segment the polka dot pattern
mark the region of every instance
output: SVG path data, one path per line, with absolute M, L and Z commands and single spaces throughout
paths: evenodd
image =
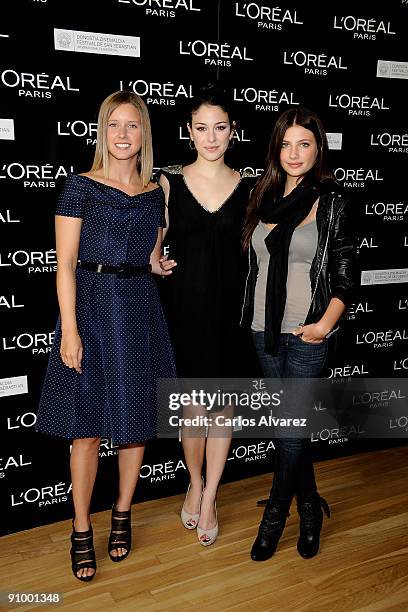
M 89 437 L 111 437 L 115 444 L 143 442 L 156 436 L 156 390 L 158 378 L 176 376 L 171 346 L 154 278 L 150 274 L 128 278 L 119 278 L 115 275 L 86 271 L 79 268 L 76 273 L 77 287 L 77 322 L 84 349 L 81 375 L 65 366 L 60 357 L 61 330 L 59 320 L 40 401 L 37 423 L 38 431 L 70 439 Z M 83 218 L 79 251 L 79 259 L 110 265 L 146 265 L 156 241 L 158 228 L 164 225 L 164 196 L 161 188 L 134 196 L 129 196 L 120 190 L 79 175 L 70 175 L 67 180 L 57 206 L 56 215 Z

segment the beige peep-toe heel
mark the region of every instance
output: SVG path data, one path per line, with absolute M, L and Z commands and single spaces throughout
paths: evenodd
M 199 507 L 199 512 L 196 514 L 192 514 L 188 512 L 184 509 L 184 503 L 182 507 L 180 516 L 184 527 L 191 530 L 196 528 L 197 526 L 200 514 L 201 502 L 202 497 L 204 488 L 204 481 L 202 478 L 202 490 L 200 498 Z M 186 497 L 187 499 L 191 486 L 191 482 L 190 482 L 187 490 Z
M 214 527 L 210 529 L 204 529 L 200 528 L 197 523 L 197 536 L 200 544 L 204 546 L 209 546 L 213 544 L 217 538 L 219 530 L 217 511 L 216 503 L 215 501 L 214 506 L 216 519 L 216 523 Z

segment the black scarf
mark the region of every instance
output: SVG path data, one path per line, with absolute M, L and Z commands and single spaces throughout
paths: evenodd
M 298 225 L 307 217 L 319 196 L 319 190 L 316 184 L 306 184 L 302 182 L 294 188 L 286 197 L 274 198 L 269 190 L 265 192 L 259 208 L 259 215 L 261 222 L 269 224 L 277 224 L 264 240 L 270 256 L 267 279 L 266 296 L 271 296 L 265 302 L 265 352 L 273 355 L 277 353 L 279 345 L 279 338 L 286 301 L 286 288 L 288 268 L 288 254 L 293 232 Z

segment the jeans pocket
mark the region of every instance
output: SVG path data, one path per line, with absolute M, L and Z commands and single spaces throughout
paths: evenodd
M 295 337 L 299 339 L 303 344 L 311 346 L 318 346 L 327 342 L 327 338 L 323 338 L 321 342 L 315 343 L 310 342 L 303 339 L 301 335 L 296 335 Z

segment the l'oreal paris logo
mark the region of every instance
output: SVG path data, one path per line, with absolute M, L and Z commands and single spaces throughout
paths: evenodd
M 367 375 L 369 372 L 365 363 L 361 363 L 359 364 L 355 364 L 353 365 L 349 364 L 342 366 L 334 367 L 329 369 L 329 374 L 328 378 L 346 377 Z
M 167 18 L 175 18 L 179 9 L 189 12 L 201 12 L 201 8 L 197 6 L 197 0 L 117 0 L 119 4 L 132 5 L 140 8 L 144 8 L 145 14 L 146 16 Z
M 95 145 L 97 138 L 97 122 L 86 122 L 82 120 L 76 120 L 72 121 L 57 121 L 57 134 L 60 136 L 72 136 L 85 139 L 87 145 Z
M 38 507 L 45 507 L 59 503 L 68 501 L 68 496 L 72 490 L 72 483 L 60 482 L 39 488 L 33 487 L 19 492 L 15 492 L 10 495 L 11 506 L 13 507 L 27 503 L 34 503 L 38 505 Z
M 47 251 L 31 251 L 19 250 L 2 254 L 0 252 L 0 267 L 7 267 L 16 266 L 17 268 L 26 269 L 29 273 L 44 272 L 55 272 L 57 269 L 56 249 L 51 249 Z
M 304 74 L 321 75 L 327 75 L 331 69 L 340 70 L 346 70 L 348 69 L 342 56 L 331 56 L 322 53 L 318 54 L 306 52 L 301 50 L 295 51 L 283 51 L 283 63 L 287 65 L 294 65 L 304 69 Z
M 186 100 L 193 97 L 192 85 L 190 84 L 175 83 L 170 81 L 165 83 L 155 82 L 149 82 L 139 79 L 140 80 L 120 81 L 120 90 L 130 90 L 137 95 L 146 98 L 146 102 L 149 104 L 164 106 L 174 106 L 179 98 Z
M 227 460 L 242 460 L 245 462 L 251 462 L 266 459 L 267 455 L 270 451 L 275 450 L 275 444 L 271 441 L 266 442 L 262 441 L 254 444 L 242 445 L 232 449 L 230 455 Z
M 362 168 L 356 169 L 344 169 L 346 168 L 335 168 L 334 173 L 337 180 L 343 183 L 344 186 L 357 188 L 364 187 L 366 182 L 371 181 L 377 182 L 384 180 L 379 169 L 366 169 Z
M 299 101 L 295 93 L 282 90 L 269 89 L 269 90 L 258 89 L 251 87 L 245 88 L 233 88 L 233 100 L 240 103 L 244 102 L 247 103 L 254 104 L 255 110 L 268 111 L 278 111 L 281 104 L 292 105 L 298 105 Z
M 408 215 L 408 204 L 403 202 L 392 203 L 392 202 L 377 202 L 373 203 L 365 203 L 365 215 L 370 216 L 375 216 L 380 218 L 384 221 L 403 221 Z
M 171 460 L 161 463 L 150 465 L 152 464 L 145 464 L 141 466 L 140 473 L 140 477 L 143 479 L 149 478 L 151 482 L 159 482 L 167 480 L 176 479 L 177 471 L 181 469 L 185 471 L 186 467 L 183 461 L 181 459 L 176 462 Z
M 287 25 L 303 25 L 303 21 L 300 20 L 298 16 L 297 10 L 288 9 L 277 6 L 273 7 L 265 5 L 261 5 L 257 2 L 245 2 L 241 1 L 235 3 L 235 15 L 238 17 L 249 19 L 257 22 L 257 27 L 261 29 L 274 30 L 282 30 Z
M 51 75 L 44 73 L 38 73 L 18 72 L 13 69 L 5 69 L 0 72 L 0 83 L 4 86 L 10 88 L 18 88 L 18 94 L 20 97 L 37 98 L 52 98 L 54 91 L 73 92 L 79 92 L 79 88 L 73 87 L 71 83 L 71 76 Z
M 204 64 L 212 66 L 217 66 L 230 67 L 233 61 L 253 61 L 253 58 L 249 56 L 248 50 L 246 46 L 232 45 L 226 42 L 223 43 L 198 40 L 191 41 L 179 40 L 179 55 L 193 55 L 204 59 Z
M 21 350 L 31 350 L 32 354 L 45 354 L 50 352 L 56 331 L 40 333 L 33 333 L 25 332 L 9 337 L 2 337 L 2 347 L 3 351 L 20 349 Z
M 401 389 L 383 389 L 385 390 L 371 392 L 367 391 L 353 396 L 351 402 L 353 406 L 367 405 L 388 405 L 391 400 L 400 400 L 406 399 L 406 395 L 401 392 Z
M 56 185 L 56 180 L 62 177 L 66 178 L 68 174 L 74 171 L 73 166 L 67 167 L 63 165 L 57 166 L 50 164 L 23 164 L 19 162 L 12 162 L 7 164 L 3 164 L 0 169 L 0 179 L 6 179 L 14 181 L 23 181 L 23 186 L 30 188 L 54 188 Z
M 329 107 L 337 109 L 346 110 L 349 116 L 371 116 L 376 111 L 382 111 L 391 110 L 383 98 L 368 96 L 358 96 L 347 93 L 336 94 L 330 93 L 329 96 Z
M 374 347 L 375 348 L 384 348 L 393 346 L 395 341 L 404 341 L 408 340 L 408 335 L 407 330 L 403 329 L 391 330 L 377 331 L 358 332 L 356 336 L 356 345 L 366 344 Z
M 355 425 L 347 426 L 342 426 L 337 428 L 327 429 L 323 429 L 316 432 L 312 432 L 311 437 L 311 442 L 326 441 L 330 444 L 337 444 L 341 443 L 348 442 L 350 436 L 354 436 L 359 435 L 365 433 L 360 424 Z
M 345 30 L 353 33 L 353 38 L 364 40 L 376 40 L 377 34 L 394 35 L 397 33 L 392 30 L 391 21 L 380 20 L 372 18 L 363 18 L 350 15 L 348 16 L 335 16 L 334 21 L 333 28 L 339 30 Z
M 381 147 L 386 148 L 388 152 L 395 153 L 408 153 L 408 133 L 401 134 L 397 134 L 386 132 L 376 134 L 372 133 L 370 135 L 370 145 L 374 147 Z

